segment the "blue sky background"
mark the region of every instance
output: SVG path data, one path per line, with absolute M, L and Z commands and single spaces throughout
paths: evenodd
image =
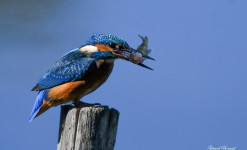
M 1 84 L 0 89 L 1 100 L 0 111 L 0 150 L 20 149 L 31 150 L 56 149 L 58 134 L 60 107 L 52 108 L 31 123 L 27 121 L 37 94 L 30 91 L 37 81 L 49 68 L 54 62 L 67 52 L 78 47 L 93 33 L 111 33 L 122 37 L 133 47 L 137 47 L 141 41 L 137 35 L 147 35 L 149 39 L 149 46 L 152 50 L 150 56 L 156 58 L 155 62 L 148 60 L 144 63 L 156 70 L 151 71 L 122 60 L 117 60 L 113 71 L 107 82 L 96 91 L 82 99 L 87 102 L 92 103 L 98 102 L 119 109 L 120 117 L 115 150 L 148 150 L 152 149 L 159 150 L 169 149 L 174 150 L 188 149 L 193 150 L 206 150 L 209 145 L 218 146 L 226 145 L 230 147 L 236 146 L 239 150 L 247 149 L 246 139 L 247 135 L 246 107 L 247 103 L 247 41 L 247 22 L 246 18 L 247 10 L 247 0 L 153 0 L 148 1 L 136 0 L 117 0 L 69 1 L 49 0 L 35 1 L 29 0 L 21 1 L 17 0 L 9 1 L 0 0 L 0 66 L 1 70 L 0 77 Z

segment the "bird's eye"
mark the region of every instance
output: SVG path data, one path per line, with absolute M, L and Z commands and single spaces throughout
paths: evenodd
M 120 44 L 118 48 L 121 50 L 121 49 L 125 49 L 124 45 L 121 44 L 121 46 Z
M 116 44 L 111 42 L 110 41 L 109 46 L 112 48 L 116 48 Z

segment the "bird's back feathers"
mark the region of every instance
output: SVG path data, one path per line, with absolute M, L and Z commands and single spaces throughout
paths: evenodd
M 68 53 L 59 60 L 52 66 L 50 70 L 48 70 L 46 74 L 39 80 L 37 84 L 32 90 L 34 91 L 38 91 L 51 88 L 55 86 L 57 86 L 67 82 L 71 82 L 79 80 L 83 80 L 87 73 L 91 72 L 97 66 L 97 62 L 94 59 L 86 57 L 86 54 L 81 53 L 77 51 L 70 51 L 72 52 Z

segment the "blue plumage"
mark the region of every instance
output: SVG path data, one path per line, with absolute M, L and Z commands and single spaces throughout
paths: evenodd
M 69 53 L 68 53 L 59 60 L 52 66 L 50 70 L 48 70 L 46 74 L 38 81 L 37 85 L 39 85 L 39 89 L 38 90 L 48 89 L 66 82 L 70 82 L 79 80 L 83 80 L 83 77 L 85 77 L 87 73 L 88 73 L 93 70 L 96 66 L 96 62 L 93 58 L 88 58 L 86 54 L 78 52 L 78 51 L 79 50 L 75 51 L 74 50 Z
M 92 34 L 90 38 L 87 40 L 86 44 L 89 45 L 102 44 L 106 44 L 111 42 L 117 44 L 122 44 L 127 48 L 129 48 L 129 46 L 127 42 L 121 38 L 117 36 L 110 34 Z M 83 44 L 82 46 L 84 46 Z
M 106 58 L 104 59 L 109 58 L 115 58 L 117 57 L 110 52 L 100 51 L 98 52 L 96 52 L 90 55 L 92 56 L 89 57 L 96 59 L 99 59 Z
M 30 116 L 28 120 L 30 122 L 31 122 L 39 111 L 42 106 L 43 102 L 43 99 L 46 99 L 48 91 L 49 90 L 43 90 L 41 91 L 40 91 L 37 97 L 35 102 Z

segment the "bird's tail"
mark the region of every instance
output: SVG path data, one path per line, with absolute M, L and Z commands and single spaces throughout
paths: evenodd
M 46 94 L 47 93 L 46 90 L 41 90 L 43 91 L 40 91 L 37 97 L 35 102 L 30 116 L 28 120 L 30 122 L 36 117 L 43 113 L 44 112 L 51 107 L 47 105 L 47 101 L 45 100 Z

